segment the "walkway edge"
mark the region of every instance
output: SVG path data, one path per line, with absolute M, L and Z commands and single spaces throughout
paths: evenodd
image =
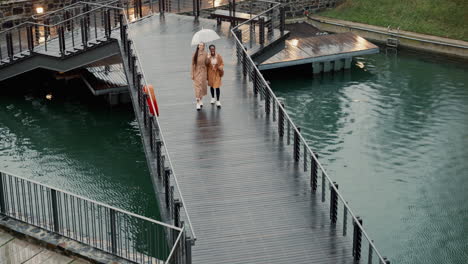
M 76 241 L 56 234 L 37 227 L 32 226 L 5 216 L 0 216 L 0 228 L 6 232 L 12 234 L 14 237 L 23 238 L 30 242 L 61 253 L 70 256 L 74 256 L 95 263 L 103 264 L 106 263 L 120 263 L 127 264 L 134 263 L 109 254 Z

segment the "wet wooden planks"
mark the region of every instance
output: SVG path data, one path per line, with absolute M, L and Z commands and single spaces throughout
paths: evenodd
M 136 46 L 147 81 L 155 86 L 161 114 L 160 120 L 166 141 L 198 239 L 193 249 L 193 263 L 352 263 L 351 241 L 342 237 L 340 228 L 330 226 L 328 207 L 310 192 L 308 174 L 301 171 L 301 166 L 293 161 L 291 153 L 292 147 L 278 137 L 276 125 L 264 113 L 261 102 L 254 96 L 250 85 L 242 76 L 242 72 L 236 61 L 234 44 L 229 34 L 229 24 L 224 23 L 218 28 L 215 21 L 201 19 L 195 23 L 192 18 L 166 14 L 165 18 L 155 16 L 131 25 L 130 32 Z M 205 97 L 203 109 L 197 113 L 190 74 L 191 57 L 194 50 L 190 45 L 192 34 L 203 27 L 216 29 L 224 37 L 214 43 L 225 60 L 225 74 L 221 91 L 221 110 L 209 104 L 209 95 Z
M 378 53 L 379 51 L 378 47 L 365 39 L 351 32 L 342 33 L 319 36 L 300 37 L 298 36 L 289 38 L 286 42 L 286 46 L 283 50 L 262 63 L 259 69 L 269 69 L 322 61 L 330 61 L 347 57 L 369 54 Z
M 26 241 L 14 237 L 0 229 L 0 264 L 15 264 L 19 263 L 30 264 L 37 264 L 41 263 L 46 264 L 62 264 L 66 263 L 81 264 L 86 264 L 90 262 L 62 255 Z

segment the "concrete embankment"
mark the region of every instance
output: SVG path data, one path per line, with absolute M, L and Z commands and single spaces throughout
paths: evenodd
M 466 59 L 468 59 L 468 42 L 433 36 L 398 30 L 376 26 L 353 22 L 323 17 L 321 16 L 311 15 L 307 18 L 303 18 L 302 20 L 316 27 L 322 31 L 335 32 L 335 33 L 352 32 L 371 41 L 381 43 L 386 43 L 389 38 L 398 39 L 398 46 L 401 47 L 414 49 L 422 51 L 436 53 Z M 297 19 L 288 21 L 289 22 L 297 22 Z

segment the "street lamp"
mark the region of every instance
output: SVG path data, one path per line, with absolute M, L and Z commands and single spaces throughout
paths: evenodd
M 44 12 L 44 8 L 42 7 L 37 7 L 36 9 L 36 13 L 39 14 L 45 13 Z

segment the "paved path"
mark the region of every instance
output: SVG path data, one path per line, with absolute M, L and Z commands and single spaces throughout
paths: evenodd
M 71 257 L 68 257 L 46 249 L 35 244 L 16 238 L 0 229 L 0 264 L 40 264 L 66 264 L 64 263 L 72 264 L 87 264 L 89 262 Z
M 231 38 L 226 37 L 229 30 L 228 24 L 223 24 L 219 30 L 214 21 L 201 19 L 199 23 L 194 23 L 193 18 L 166 14 L 165 19 L 155 16 L 131 25 L 130 32 L 137 48 L 147 80 L 155 86 L 161 114 L 160 121 L 174 165 L 198 239 L 193 250 L 193 263 L 352 263 L 351 241 L 341 236 L 341 230 L 330 226 L 328 207 L 320 203 L 320 198 L 311 194 L 307 177 L 292 159 L 291 151 L 292 147 L 280 140 L 274 123 L 264 116 L 260 101 L 254 97 L 251 87 L 243 77 L 235 59 L 234 43 Z M 195 111 L 194 95 L 190 75 L 190 61 L 194 48 L 189 45 L 192 36 L 200 27 L 217 29 L 224 37 L 215 43 L 225 60 L 225 72 L 221 95 L 222 109 L 209 105 L 209 96 L 205 98 L 203 111 Z

